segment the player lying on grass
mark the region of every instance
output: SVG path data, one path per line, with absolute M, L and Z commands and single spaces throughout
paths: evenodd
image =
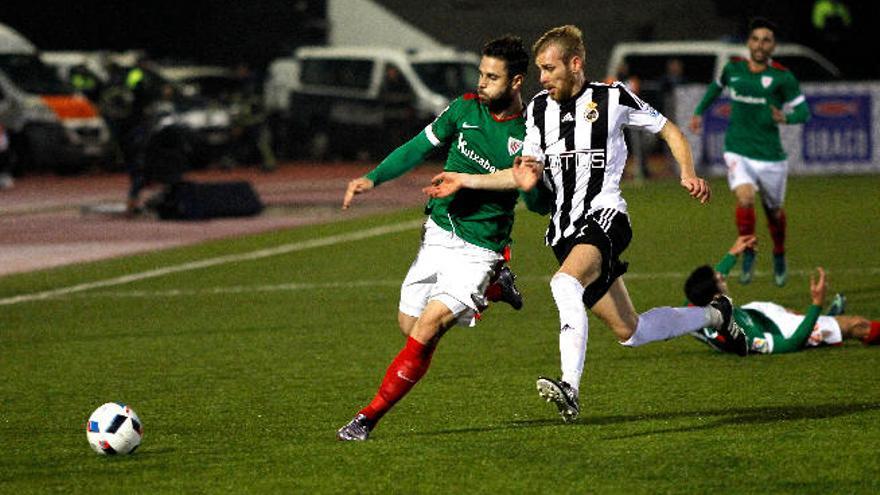
M 446 331 L 456 324 L 472 324 L 476 313 L 485 307 L 485 293 L 490 280 L 504 261 L 503 251 L 509 245 L 515 207 L 518 197 L 516 191 L 463 191 L 445 198 L 429 200 L 426 210 L 429 216 L 423 230 L 421 247 L 401 287 L 398 320 L 401 330 L 408 336 L 405 346 L 392 362 L 373 400 L 358 412 L 352 420 L 337 431 L 337 439 L 345 441 L 365 441 L 379 420 L 414 387 L 427 371 L 437 344 Z M 350 181 L 342 207 L 347 208 L 355 195 L 368 191 L 379 184 L 397 177 L 421 163 L 436 146 L 447 145 L 449 150 L 444 170 L 483 174 L 510 167 L 515 156 L 520 154 L 525 133 L 521 87 L 529 62 L 528 54 L 519 38 L 507 36 L 490 42 L 483 46 L 477 93 L 456 98 L 442 114 L 415 137 L 393 152 L 366 176 Z
M 859 339 L 866 344 L 880 344 L 880 321 L 873 321 L 860 316 L 842 314 L 845 310 L 845 297 L 837 294 L 827 314 L 821 315 L 827 289 L 826 272 L 819 266 L 816 276 L 810 275 L 811 304 L 803 315 L 771 302 L 753 302 L 734 308 L 733 314 L 736 321 L 746 334 L 751 352 L 766 354 L 791 352 L 824 345 L 840 345 L 844 339 Z M 737 261 L 738 256 L 747 250 L 754 250 L 756 242 L 755 235 L 739 236 L 728 252 L 714 268 L 704 265 L 694 270 L 685 283 L 685 293 L 691 304 L 702 305 L 721 294 L 727 294 L 726 276 Z M 703 329 L 692 334 L 719 351 L 729 352 L 730 347 L 725 338 L 712 329 Z

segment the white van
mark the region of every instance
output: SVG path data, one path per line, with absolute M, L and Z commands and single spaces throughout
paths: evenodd
M 631 74 L 638 76 L 641 80 L 659 80 L 666 74 L 668 60 L 678 59 L 682 64 L 684 79 L 691 83 L 708 83 L 720 77 L 724 65 L 735 57 L 747 58 L 749 54 L 744 43 L 733 43 L 717 41 L 669 41 L 665 42 L 626 42 L 615 45 L 610 56 L 606 74 L 613 79 L 621 65 L 626 64 Z M 841 74 L 838 68 L 825 58 L 810 48 L 798 44 L 778 43 L 772 58 L 792 71 L 800 82 L 826 81 L 840 79 Z
M 379 47 L 304 47 L 297 50 L 292 58 L 278 59 L 270 66 L 264 88 L 264 101 L 269 112 L 282 116 L 283 129 L 281 139 L 293 142 L 293 153 L 305 151 L 314 158 L 322 158 L 334 153 L 346 158 L 364 153 L 384 154 L 405 141 L 442 112 L 451 99 L 476 88 L 479 71 L 479 58 L 476 54 L 449 49 L 433 50 L 407 50 Z
M 669 114 L 669 108 L 664 108 L 664 102 L 669 96 L 669 71 L 674 62 L 680 72 L 675 84 L 690 83 L 707 84 L 719 78 L 725 64 L 735 57 L 747 58 L 749 54 L 745 43 L 734 43 L 718 41 L 665 41 L 661 42 L 625 42 L 615 45 L 610 56 L 606 72 L 608 80 L 619 79 L 621 68 L 625 67 L 629 76 L 634 76 L 639 80 L 639 95 L 663 112 Z M 798 44 L 778 43 L 772 59 L 790 69 L 800 82 L 833 81 L 841 78 L 841 71 L 825 58 L 810 48 Z
M 89 164 L 107 160 L 111 152 L 111 137 L 106 123 L 94 105 L 60 79 L 56 70 L 48 66 L 38 57 L 36 47 L 20 34 L 7 26 L 0 24 L 0 121 L 9 131 L 13 161 L 16 168 L 48 168 L 60 173 L 69 173 L 77 171 Z

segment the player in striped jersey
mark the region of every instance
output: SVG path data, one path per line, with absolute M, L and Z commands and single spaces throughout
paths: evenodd
M 462 191 L 454 196 L 429 200 L 425 210 L 428 216 L 423 232 L 420 250 L 401 287 L 398 322 L 407 339 L 405 346 L 390 365 L 374 399 L 347 424 L 337 431 L 339 441 L 365 441 L 378 421 L 401 399 L 405 396 L 427 371 L 435 348 L 445 332 L 455 324 L 471 324 L 476 312 L 482 310 L 485 303 L 483 295 L 492 276 L 504 260 L 502 253 L 509 242 L 518 194 L 514 191 L 481 192 Z M 529 63 L 528 53 L 519 38 L 507 36 L 489 42 L 483 47 L 477 93 L 456 98 L 443 113 L 414 138 L 395 150 L 371 172 L 350 182 L 343 201 L 343 208 L 348 208 L 355 196 L 407 172 L 423 161 L 437 146 L 448 146 L 449 151 L 444 170 L 483 174 L 510 168 L 514 158 L 521 153 L 525 131 L 521 88 Z
M 690 124 L 691 131 L 698 132 L 702 127 L 702 115 L 726 86 L 730 91 L 731 109 L 728 127 L 725 133 L 724 158 L 728 168 L 728 183 L 737 200 L 735 219 L 739 235 L 752 235 L 755 231 L 755 194 L 759 191 L 773 242 L 774 268 L 774 281 L 777 286 L 783 286 L 788 278 L 785 254 L 786 219 L 783 206 L 785 197 L 788 165 L 779 134 L 779 125 L 805 123 L 810 117 L 809 108 L 796 80 L 791 72 L 770 58 L 775 47 L 775 25 L 764 19 L 751 20 L 747 45 L 750 54 L 748 60 L 737 58 L 726 64 L 719 79 L 710 84 L 703 98 L 696 108 Z M 752 280 L 756 252 L 748 249 L 743 255 L 740 283 L 747 284 Z
M 734 308 L 733 315 L 738 324 L 744 330 L 751 353 L 772 354 L 792 352 L 825 345 L 841 345 L 844 339 L 858 339 L 867 345 L 880 345 L 880 322 L 854 315 L 844 315 L 843 299 L 839 293 L 827 315 L 820 315 L 828 288 L 824 269 L 817 268 L 817 278 L 810 277 L 811 304 L 804 313 L 798 313 L 771 302 L 753 302 Z M 738 236 L 728 252 L 714 268 L 704 265 L 694 270 L 685 282 L 685 294 L 690 302 L 697 305 L 704 304 L 718 295 L 727 293 L 726 278 L 731 268 L 736 264 L 738 256 L 748 249 L 753 249 L 756 241 L 755 235 Z M 719 351 L 726 352 L 730 350 L 729 343 L 712 329 L 703 329 L 694 333 L 695 337 Z
M 585 50 L 580 29 L 570 25 L 551 29 L 535 43 L 533 50 L 544 91 L 535 96 L 528 106 L 523 156 L 515 161 L 513 169 L 488 176 L 441 173 L 426 191 L 433 196 L 444 196 L 462 188 L 491 189 L 519 188 L 532 194 L 526 197 L 529 208 L 552 214 L 545 238 L 561 265 L 549 284 L 560 315 L 559 344 L 562 374 L 560 381 L 542 376 L 536 383 L 540 395 L 557 406 L 565 422 L 575 420 L 579 413 L 579 387 L 584 367 L 588 329 L 585 305 L 608 325 L 624 346 L 638 346 L 712 326 L 746 353 L 744 336 L 731 319 L 732 304 L 728 298 L 720 298 L 705 307 L 655 308 L 638 315 L 621 277 L 628 266 L 619 259 L 632 237 L 626 202 L 621 196 L 619 184 L 628 155 L 622 130 L 626 126 L 641 128 L 657 134 L 667 142 L 680 167 L 681 185 L 699 202 L 706 203 L 711 195 L 709 185 L 695 174 L 689 144 L 677 126 L 618 83 L 610 84 L 588 82 L 584 72 Z

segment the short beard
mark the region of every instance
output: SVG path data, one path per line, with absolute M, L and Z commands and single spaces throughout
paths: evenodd
M 513 100 L 513 97 L 510 92 L 506 92 L 505 94 L 495 99 L 487 101 L 487 106 L 491 113 L 499 113 L 509 108 Z

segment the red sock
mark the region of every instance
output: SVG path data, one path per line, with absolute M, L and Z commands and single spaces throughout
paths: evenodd
M 487 288 L 484 294 L 488 301 L 493 302 L 497 302 L 501 300 L 501 285 L 493 281 Z M 510 245 L 508 245 L 503 248 L 502 254 L 504 261 L 509 262 L 511 259 L 511 252 Z
M 880 321 L 870 321 L 870 330 L 868 334 L 862 338 L 862 342 L 866 345 L 880 344 Z
M 771 214 L 767 215 L 769 229 L 774 245 L 773 250 L 773 254 L 785 254 L 786 218 L 784 210 L 780 209 L 778 212 L 778 218 Z
M 497 283 L 491 283 L 487 288 L 484 294 L 488 301 L 496 302 L 501 300 L 501 285 Z
M 738 230 L 739 236 L 748 235 L 753 235 L 755 232 L 755 212 L 754 207 L 738 207 L 736 209 L 736 223 Z
M 377 422 L 401 399 L 407 394 L 424 375 L 428 369 L 435 346 L 429 346 L 421 343 L 409 336 L 406 344 L 390 365 L 376 395 L 369 405 L 359 412 L 373 422 Z

